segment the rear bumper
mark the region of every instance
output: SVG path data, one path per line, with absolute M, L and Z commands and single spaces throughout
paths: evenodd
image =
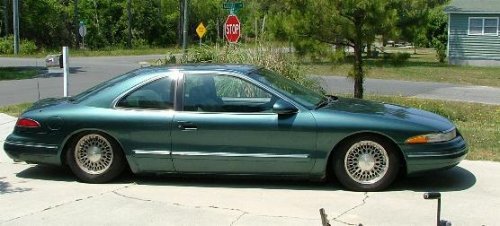
M 41 163 L 59 165 L 61 164 L 60 159 L 58 155 L 59 146 L 57 145 L 34 142 L 23 139 L 14 135 L 9 135 L 4 143 L 4 149 L 6 153 L 9 157 L 15 161 L 25 161 L 35 163 Z
M 453 167 L 460 163 L 466 156 L 468 148 L 466 143 L 462 136 L 457 136 L 456 138 L 447 142 L 435 143 L 436 144 L 414 145 L 404 145 L 402 150 L 405 150 L 406 163 L 407 167 L 407 174 L 409 175 L 421 173 L 430 171 L 446 169 Z

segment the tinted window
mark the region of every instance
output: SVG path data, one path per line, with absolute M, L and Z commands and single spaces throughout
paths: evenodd
M 191 111 L 216 112 L 271 112 L 272 106 L 276 100 L 271 94 L 257 86 L 247 81 L 233 76 L 225 75 L 186 75 L 184 94 L 184 111 Z
M 166 77 L 161 79 L 153 81 L 139 88 L 127 95 L 118 102 L 117 107 L 129 108 L 148 109 L 173 109 L 173 94 L 174 90 L 173 83 L 172 79 Z

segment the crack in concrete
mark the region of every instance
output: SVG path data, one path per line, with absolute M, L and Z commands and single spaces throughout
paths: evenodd
M 248 212 L 242 212 L 235 220 L 231 222 L 230 226 L 232 226 L 236 224 L 236 222 L 240 220 L 243 216 L 248 214 Z
M 2 123 L 0 123 L 0 126 L 4 125 L 17 121 L 17 118 L 11 121 L 9 121 Z
M 347 225 L 354 225 L 352 226 L 363 225 L 361 224 L 351 223 L 344 221 L 340 220 L 339 218 L 348 213 L 366 204 L 366 200 L 370 197 L 369 196 L 367 192 L 364 193 L 364 197 L 361 203 L 345 211 L 338 215 L 333 218 L 332 217 L 332 222 L 333 221 Z
M 115 189 L 111 191 L 102 192 L 96 195 L 92 195 L 82 198 L 77 198 L 77 199 L 62 203 L 54 205 L 55 206 L 50 206 L 40 211 L 33 212 L 26 214 L 22 216 L 15 217 L 2 222 L 0 222 L 0 224 L 2 224 L 14 221 L 20 219 L 30 216 L 45 212 L 46 211 L 55 209 L 60 207 L 63 206 L 81 201 L 82 201 L 102 196 L 109 193 L 113 193 L 120 190 L 125 189 L 131 186 L 131 185 L 125 185 L 127 186 L 120 187 Z M 136 185 L 134 184 L 136 183 L 132 184 L 132 185 Z
M 314 221 L 318 221 L 321 219 L 311 218 L 304 218 L 291 216 L 271 215 L 252 214 L 252 213 L 241 209 L 235 208 L 221 207 L 212 205 L 208 206 L 194 206 L 186 205 L 179 203 L 174 203 L 152 200 L 148 199 L 144 199 L 123 194 L 117 191 L 113 191 L 112 193 L 123 198 L 146 202 L 154 202 L 159 203 L 176 206 L 191 208 L 200 209 L 204 208 L 213 209 L 218 209 L 228 211 L 234 211 L 242 213 L 233 221 L 232 221 L 230 225 L 235 225 L 236 222 L 240 220 L 243 216 L 248 215 L 277 218 L 283 218 L 298 219 Z

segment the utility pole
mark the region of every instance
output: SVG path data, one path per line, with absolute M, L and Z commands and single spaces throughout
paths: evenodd
M 183 41 L 182 45 L 184 53 L 185 55 L 187 52 L 187 35 L 188 31 L 187 30 L 188 16 L 187 18 L 188 9 L 187 11 L 188 7 L 187 0 L 184 0 L 183 5 L 183 30 L 182 34 L 183 36 Z
M 17 55 L 18 55 L 19 51 L 19 43 L 20 39 L 19 36 L 19 21 L 18 0 L 13 0 L 13 21 L 14 39 L 14 54 Z
M 76 44 L 75 48 L 78 48 L 80 43 L 80 38 L 79 29 L 80 23 L 79 25 L 78 4 L 78 0 L 74 0 L 74 24 L 75 28 L 74 28 L 76 39 Z
M 4 33 L 5 37 L 7 37 L 9 33 L 8 16 L 8 0 L 3 0 L 3 13 L 4 19 L 3 17 Z
M 131 0 L 128 0 L 127 2 L 127 6 L 128 24 L 128 35 L 127 44 L 128 48 L 132 48 L 132 36 L 131 25 L 132 21 L 131 10 Z

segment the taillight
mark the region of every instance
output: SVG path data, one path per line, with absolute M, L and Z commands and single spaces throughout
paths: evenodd
M 17 120 L 16 127 L 27 128 L 38 128 L 40 127 L 40 123 L 32 119 L 26 118 L 21 118 Z

